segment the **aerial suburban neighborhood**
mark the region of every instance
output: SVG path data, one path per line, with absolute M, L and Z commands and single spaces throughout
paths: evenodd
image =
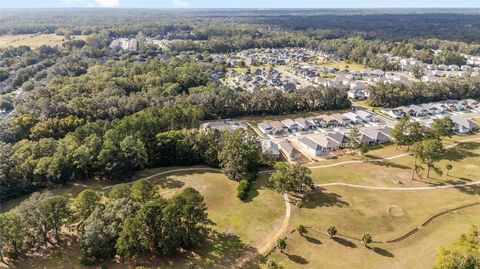
M 455 269 L 480 269 L 480 5 L 473 1 L 370 1 L 339 0 L 329 3 L 318 1 L 140 1 L 126 0 L 24 1 L 2 0 L 0 7 L 0 268 L 173 268 L 213 268 L 278 269 L 282 268 Z

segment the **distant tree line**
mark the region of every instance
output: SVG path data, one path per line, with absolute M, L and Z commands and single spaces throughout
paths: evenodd
M 415 104 L 419 104 L 428 102 L 439 101 L 450 99 L 459 99 L 472 98 L 476 99 L 480 98 L 480 78 L 471 78 L 469 79 L 451 79 L 438 83 L 430 83 L 416 82 L 409 86 L 401 83 L 385 84 L 378 84 L 367 87 L 370 92 L 369 103 L 373 106 L 390 107 L 390 108 L 404 105 Z

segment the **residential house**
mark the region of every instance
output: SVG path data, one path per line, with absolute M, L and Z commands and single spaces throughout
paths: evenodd
M 281 123 L 287 127 L 291 132 L 295 132 L 300 131 L 302 130 L 298 123 L 290 119 L 286 119 L 281 121 Z
M 347 143 L 348 143 L 347 138 L 343 133 L 337 132 L 332 132 L 327 134 L 327 137 L 340 144 L 338 145 L 342 148 L 346 147 Z
M 280 152 L 288 161 L 292 161 L 296 159 L 297 152 L 296 151 L 292 145 L 286 140 L 281 140 L 283 141 L 278 142 L 278 147 L 279 145 Z
M 363 119 L 359 116 L 356 114 L 352 112 L 347 112 L 342 115 L 349 119 L 352 124 L 359 124 L 363 123 Z
M 270 124 L 266 122 L 262 122 L 257 125 L 258 129 L 264 134 L 272 134 L 273 132 L 273 128 Z
M 305 149 L 308 153 L 314 156 L 321 156 L 325 154 L 326 153 L 326 149 L 323 148 L 320 144 L 313 140 L 307 137 L 300 137 L 302 138 L 298 139 L 299 142 L 301 147 Z
M 356 113 L 363 121 L 368 122 L 377 122 L 378 120 L 378 119 L 376 115 L 368 111 L 364 110 L 357 110 Z
M 289 130 L 282 122 L 278 121 L 271 121 L 269 123 L 272 128 L 272 134 L 275 135 L 280 135 L 288 132 Z
M 387 134 L 385 133 L 388 132 L 381 129 L 371 128 L 362 128 L 358 131 L 360 131 L 360 136 L 359 140 L 361 143 L 365 143 L 368 145 L 375 145 L 392 141 L 392 138 Z
M 323 148 L 324 153 L 338 150 L 340 147 L 340 143 L 322 134 L 320 135 L 314 135 L 309 138 L 318 144 Z
M 331 116 L 332 118 L 337 120 L 338 121 L 340 125 L 344 126 L 350 124 L 351 122 L 351 120 L 345 116 L 341 114 L 332 114 Z
M 468 134 L 474 132 L 479 128 L 477 123 L 475 121 L 468 119 L 456 116 L 452 116 L 451 119 L 454 124 L 454 132 L 456 132 L 462 134 Z
M 279 148 L 278 144 L 275 143 L 270 140 L 263 140 L 261 144 L 262 153 L 263 155 L 267 155 L 276 160 L 277 159 L 278 159 L 280 155 Z
M 309 121 L 303 118 L 298 118 L 294 120 L 298 125 L 300 130 L 308 130 L 314 128 L 314 124 L 313 124 Z

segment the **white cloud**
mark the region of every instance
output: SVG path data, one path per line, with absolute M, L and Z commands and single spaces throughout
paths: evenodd
M 95 3 L 100 7 L 115 7 L 119 6 L 119 0 L 95 0 Z
M 181 0 L 174 0 L 172 1 L 174 6 L 180 8 L 184 8 L 188 7 L 189 3 L 185 1 Z
M 73 5 L 77 6 L 78 5 L 82 6 L 95 7 L 116 7 L 120 4 L 119 0 L 60 0 L 63 2 L 68 5 Z

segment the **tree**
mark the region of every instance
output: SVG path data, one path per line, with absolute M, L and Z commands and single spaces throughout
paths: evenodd
M 364 155 L 369 152 L 370 148 L 369 150 L 369 147 L 367 143 L 361 143 L 360 147 L 360 151 L 361 155 Z
M 429 178 L 431 168 L 434 168 L 437 173 L 441 173 L 441 170 L 437 169 L 434 164 L 439 161 L 445 152 L 445 149 L 441 141 L 437 139 L 429 139 L 418 142 L 416 142 L 413 146 L 412 150 L 415 157 L 419 159 L 422 163 L 427 165 L 427 178 Z
M 277 240 L 277 247 L 280 249 L 281 253 L 284 253 L 285 248 L 286 250 L 287 243 L 285 238 L 281 238 Z
M 275 166 L 275 171 L 270 177 L 269 181 L 272 186 L 277 192 L 282 193 L 286 193 L 291 192 L 303 194 L 307 201 L 308 197 L 314 189 L 314 184 L 312 178 L 310 177 L 311 171 L 306 167 L 296 164 L 291 165 L 286 163 L 277 163 Z
M 394 138 L 398 148 L 398 146 L 408 145 L 408 137 L 407 133 L 409 118 L 407 117 L 402 117 L 394 127 L 391 133 L 393 138 Z
M 0 213 L 0 261 L 4 261 L 4 256 L 14 260 L 24 251 L 25 233 L 25 227 L 21 217 L 16 211 L 10 211 L 5 213 Z
M 131 187 L 130 192 L 131 190 L 131 197 L 136 201 L 140 202 L 144 204 L 145 203 L 149 200 L 152 199 L 156 192 L 155 188 L 149 181 L 144 179 L 140 179 L 135 182 Z
M 220 166 L 225 174 L 230 178 L 235 180 L 239 180 L 249 173 L 256 170 L 260 160 L 257 148 L 257 144 L 255 139 L 248 136 L 245 131 L 239 129 L 229 134 L 225 134 L 224 146 L 219 154 Z
M 446 117 L 444 118 L 438 118 L 434 119 L 429 130 L 427 132 L 427 136 L 430 138 L 435 138 L 440 139 L 444 137 L 451 137 L 453 134 L 454 123 L 453 122 L 450 118 Z
M 130 188 L 128 185 L 124 184 L 117 184 L 119 185 L 115 185 L 108 194 L 110 199 L 113 199 L 126 198 L 130 197 Z
M 367 247 L 368 247 L 369 244 L 372 243 L 373 240 L 371 234 L 367 233 L 365 233 L 361 236 L 363 237 L 361 238 L 364 243 L 364 246 Z
M 453 166 L 450 164 L 446 164 L 445 169 L 446 167 L 447 172 L 447 176 L 449 176 L 450 169 L 451 171 L 453 169 Z
M 352 152 L 353 155 L 353 151 L 359 148 L 361 144 L 360 143 L 358 140 L 358 139 L 360 135 L 359 129 L 357 127 L 353 127 L 348 136 L 348 143 L 347 145 L 348 147 Z
M 86 189 L 79 193 L 75 199 L 74 204 L 74 209 L 77 217 L 80 222 L 78 227 L 82 227 L 82 225 L 86 219 L 90 216 L 100 202 L 100 195 L 96 192 L 90 189 Z
M 464 234 L 456 241 L 452 244 L 445 246 L 441 247 L 436 256 L 435 262 L 433 268 L 436 269 L 463 269 L 480 268 L 480 235 L 477 226 L 472 226 L 468 232 Z
M 337 233 L 337 230 L 335 226 L 329 226 L 327 230 L 328 233 L 331 238 L 335 237 Z
M 45 206 L 47 222 L 49 229 L 52 229 L 54 231 L 56 240 L 60 242 L 60 232 L 63 225 L 70 216 L 70 211 L 68 207 L 68 203 L 67 199 L 63 196 L 52 196 L 45 201 Z
M 305 226 L 303 225 L 299 225 L 296 230 L 297 230 L 298 233 L 302 236 L 308 232 Z

